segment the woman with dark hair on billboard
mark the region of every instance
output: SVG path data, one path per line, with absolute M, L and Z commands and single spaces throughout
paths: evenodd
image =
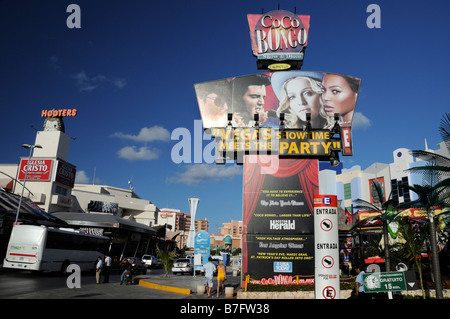
M 322 97 L 325 110 L 330 117 L 337 113 L 339 114 L 341 119 L 339 123 L 342 126 L 351 126 L 358 93 L 360 85 L 360 79 L 338 74 L 328 73 L 324 75 L 322 82 Z
M 288 128 L 304 128 L 307 123 L 307 113 L 311 113 L 311 127 L 316 129 L 319 128 L 331 128 L 334 124 L 333 117 L 329 117 L 323 108 L 323 104 L 321 96 L 322 91 L 321 87 L 321 83 L 319 80 L 305 76 L 295 76 L 285 80 L 281 87 L 279 94 L 278 93 L 280 102 L 277 111 L 278 117 L 281 113 L 285 113 L 285 126 Z

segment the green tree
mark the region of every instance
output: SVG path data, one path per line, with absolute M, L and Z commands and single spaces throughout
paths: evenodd
M 397 221 L 399 225 L 399 241 L 393 245 L 392 250 L 393 253 L 399 261 L 407 261 L 415 264 L 419 273 L 419 280 L 424 300 L 425 298 L 425 293 L 423 285 L 422 258 L 421 253 L 424 247 L 425 241 L 428 236 L 426 226 L 425 224 L 419 225 L 413 225 L 408 217 L 397 217 Z
M 410 207 L 417 207 L 425 209 L 428 217 L 429 236 L 432 266 L 436 288 L 436 299 L 443 299 L 442 285 L 440 269 L 439 260 L 435 222 L 435 210 L 449 207 L 448 203 L 449 199 L 448 197 L 444 196 L 443 189 L 438 183 L 436 186 L 426 185 L 422 186 L 416 184 L 412 186 L 404 185 L 418 195 L 418 199 L 409 203 Z
M 157 251 L 158 259 L 162 262 L 165 273 L 164 277 L 166 278 L 168 277 L 168 273 L 174 262 L 175 256 L 175 252 L 168 252 L 160 250 L 160 249 L 157 245 Z
M 433 164 L 419 167 L 410 168 L 409 171 L 423 174 L 424 178 L 424 186 L 420 185 L 406 186 L 418 195 L 418 199 L 410 204 L 411 206 L 422 207 L 426 210 L 428 217 L 430 242 L 432 257 L 432 263 L 436 286 L 436 296 L 439 300 L 443 298 L 442 291 L 442 285 L 440 273 L 435 220 L 435 209 L 450 207 L 450 158 L 427 151 L 415 150 L 411 153 Z M 447 149 L 450 154 L 450 114 L 446 112 L 442 119 L 438 129 Z
M 387 200 L 385 199 L 384 190 L 382 186 L 378 181 L 374 180 L 371 186 L 372 195 L 376 203 L 371 203 L 365 200 L 361 199 L 357 199 L 353 208 L 360 210 L 375 211 L 379 213 L 377 216 L 371 217 L 360 222 L 353 227 L 354 228 L 358 227 L 362 223 L 370 221 L 381 220 L 383 224 L 384 256 L 386 267 L 386 271 L 389 272 L 390 271 L 391 261 L 390 257 L 389 244 L 388 223 L 392 221 L 398 214 L 398 213 L 394 206 L 394 203 L 390 195 Z

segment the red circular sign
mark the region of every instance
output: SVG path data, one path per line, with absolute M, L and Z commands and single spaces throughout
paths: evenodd
M 333 228 L 333 224 L 331 220 L 329 219 L 325 219 L 321 221 L 320 225 L 321 229 L 325 231 L 329 231 Z
M 336 295 L 336 291 L 334 287 L 330 286 L 328 286 L 323 289 L 322 294 L 325 299 L 335 299 Z
M 322 263 L 323 267 L 328 268 L 332 268 L 334 265 L 334 260 L 331 256 L 327 255 L 322 258 Z

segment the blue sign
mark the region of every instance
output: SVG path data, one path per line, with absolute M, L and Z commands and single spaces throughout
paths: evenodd
M 292 262 L 274 262 L 274 272 L 292 273 Z
M 202 230 L 196 233 L 194 239 L 194 249 L 208 249 L 209 251 L 210 247 L 210 236 L 208 232 Z

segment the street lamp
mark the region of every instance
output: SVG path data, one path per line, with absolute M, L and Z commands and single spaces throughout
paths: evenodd
M 16 225 L 18 220 L 19 213 L 24 192 L 26 182 L 29 169 L 29 163 L 31 159 L 32 151 L 35 148 L 42 148 L 42 146 L 38 145 L 36 145 L 22 144 L 22 147 L 31 149 L 30 150 L 27 164 L 27 168 L 26 168 L 24 181 L 22 186 L 23 186 L 16 213 L 15 221 L 14 225 Z

